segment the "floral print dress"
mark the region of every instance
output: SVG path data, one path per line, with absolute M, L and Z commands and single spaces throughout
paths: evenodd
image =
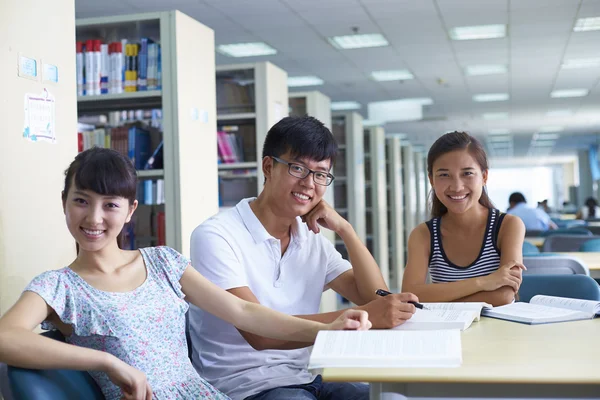
M 179 281 L 190 261 L 170 247 L 152 247 L 140 249 L 147 271 L 147 277 L 142 285 L 130 292 L 107 292 L 96 289 L 68 267 L 59 270 L 47 271 L 34 278 L 25 290 L 37 293 L 56 313 L 62 322 L 72 326 L 74 333 L 66 338 L 68 343 L 75 345 L 107 352 L 145 373 L 153 391 L 153 399 L 161 400 L 182 399 L 201 399 L 224 400 L 229 398 L 214 388 L 197 374 L 188 356 L 185 328 L 185 314 L 188 308 Z M 109 380 L 107 374 L 99 371 L 88 371 L 98 384 L 107 400 L 120 399 L 122 395 L 120 389 Z M 49 321 L 44 321 L 41 328 L 48 329 L 55 328 Z

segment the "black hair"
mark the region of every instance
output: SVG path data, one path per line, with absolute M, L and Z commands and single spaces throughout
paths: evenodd
M 315 118 L 310 116 L 289 116 L 282 119 L 278 122 L 268 131 L 263 147 L 262 158 L 270 156 L 278 157 L 288 152 L 295 158 L 306 158 L 317 161 L 330 160 L 333 167 L 336 158 L 338 146 L 331 132 L 322 122 Z
M 592 197 L 588 197 L 585 202 L 585 204 L 588 208 L 588 218 L 595 218 L 597 217 L 595 212 L 598 205 L 598 203 L 596 199 Z
M 527 203 L 525 196 L 522 193 L 518 192 L 513 192 L 509 197 L 509 203 L 513 203 L 517 204 L 522 203 Z
M 65 180 L 62 195 L 63 204 L 65 202 L 72 184 L 79 190 L 89 190 L 102 195 L 123 197 L 132 205 L 136 199 L 137 181 L 137 173 L 131 161 L 119 152 L 109 149 L 94 147 L 78 154 L 65 172 Z M 124 234 L 122 230 L 117 239 L 118 244 L 121 248 Z

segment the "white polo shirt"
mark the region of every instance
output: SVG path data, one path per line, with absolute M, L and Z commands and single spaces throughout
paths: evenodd
M 292 229 L 290 243 L 282 258 L 280 241 L 270 235 L 250 208 L 253 198 L 240 201 L 236 207 L 212 217 L 194 230 L 191 240 L 191 257 L 193 266 L 204 276 L 225 290 L 247 286 L 255 295 L 261 304 L 289 315 L 318 314 L 322 292 L 326 285 L 351 267 L 350 263 L 342 258 L 331 242 L 319 234 L 312 233 L 298 216 Z M 267 389 L 288 385 L 308 383 L 315 377 L 307 371 L 309 349 L 256 351 L 247 343 L 234 326 L 192 305 L 190 309 L 190 330 L 193 346 L 193 363 L 200 375 L 217 388 L 235 400 L 239 400 Z

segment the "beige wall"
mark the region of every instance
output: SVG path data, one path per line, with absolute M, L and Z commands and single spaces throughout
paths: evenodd
M 76 127 L 76 105 L 74 0 L 0 0 L 0 120 L 2 124 L 0 137 L 0 314 L 6 311 L 16 300 L 27 283 L 36 275 L 46 270 L 61 267 L 70 262 L 75 254 L 74 242 L 66 229 L 60 201 L 63 172 L 75 155 L 77 150 Z M 57 140 L 55 144 L 44 142 L 33 143 L 23 138 L 24 116 L 24 97 L 26 93 L 41 93 L 45 87 L 55 98 Z M 36 81 L 17 77 L 18 53 L 37 60 L 39 77 Z M 41 81 L 42 60 L 58 67 L 59 83 L 45 83 Z

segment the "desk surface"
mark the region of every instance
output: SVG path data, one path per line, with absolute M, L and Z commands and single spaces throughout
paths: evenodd
M 416 382 L 439 383 L 471 383 L 580 384 L 600 384 L 600 347 L 597 342 L 600 337 L 600 319 L 540 325 L 527 325 L 484 317 L 462 333 L 463 362 L 460 368 L 329 368 L 323 369 L 323 377 L 325 381 L 390 382 L 409 383 Z
M 595 270 L 600 271 L 600 252 L 561 252 L 557 254 L 572 256 L 578 258 L 585 263 L 585 264 L 591 271 Z
M 525 237 L 525 241 L 526 241 L 538 247 L 542 247 L 545 239 L 545 237 Z

